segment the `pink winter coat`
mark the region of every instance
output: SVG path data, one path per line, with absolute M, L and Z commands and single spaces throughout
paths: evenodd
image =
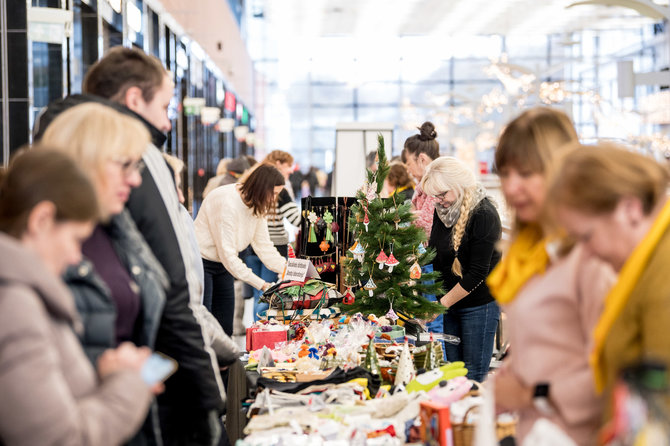
M 140 427 L 146 416 L 152 395 L 137 372 L 121 371 L 99 380 L 72 329 L 75 324 L 80 325 L 73 298 L 63 283 L 45 268 L 41 260 L 14 239 L 0 233 L 0 346 L 0 445 L 47 446 L 51 445 L 90 446 L 118 445 L 128 440 Z
M 434 211 L 434 203 L 435 199 L 424 192 L 420 184 L 417 184 L 412 199 L 412 204 L 414 211 L 415 218 L 414 225 L 424 230 L 428 239 L 430 239 L 433 221 Z
M 589 356 L 592 349 L 592 333 L 600 315 L 606 294 L 615 281 L 615 274 L 610 267 L 593 258 L 588 258 L 578 245 L 565 257 L 554 262 L 543 275 L 537 275 L 527 282 L 514 300 L 502 308 L 507 316 L 506 327 L 509 333 L 510 353 L 503 366 L 515 375 L 528 388 L 547 381 L 550 386 L 550 399 L 556 414 L 546 417 L 559 426 L 580 446 L 596 444 L 597 432 L 602 419 L 603 401 L 595 392 L 592 371 L 589 365 Z M 519 412 L 517 438 L 519 445 L 541 415 L 533 406 Z

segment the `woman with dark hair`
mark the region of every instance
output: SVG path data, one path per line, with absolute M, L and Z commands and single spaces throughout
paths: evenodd
M 413 224 L 424 230 L 429 241 L 433 224 L 433 215 L 435 211 L 435 198 L 425 193 L 421 185 L 421 181 L 429 164 L 440 156 L 439 151 L 439 144 L 437 140 L 437 133 L 433 124 L 427 121 L 419 127 L 419 133 L 406 139 L 401 157 L 410 175 L 414 177 L 416 184 L 413 196 L 411 200 L 415 218 Z M 443 318 L 441 314 L 434 320 L 427 323 L 428 331 L 436 333 L 443 333 L 444 327 Z M 433 272 L 433 264 L 429 264 L 422 267 L 422 273 L 428 273 Z M 427 300 L 436 301 L 437 297 L 433 295 L 424 295 Z
M 147 348 L 137 348 L 128 342 L 101 354 L 95 371 L 83 351 L 73 330 L 82 328 L 73 298 L 59 277 L 69 265 L 77 264 L 81 259 L 81 244 L 91 233 L 100 214 L 94 187 L 88 178 L 68 156 L 52 150 L 32 150 L 16 156 L 0 183 L 0 269 L 0 392 L 3 402 L 0 406 L 0 438 L 3 445 L 118 445 L 129 439 L 139 428 L 146 415 L 152 396 L 150 389 L 141 379 L 140 370 L 150 352 Z
M 195 220 L 195 230 L 205 270 L 205 281 L 204 304 L 215 316 L 228 335 L 232 335 L 234 311 L 234 278 L 243 281 L 257 289 L 265 291 L 271 284 L 254 274 L 238 256 L 249 244 L 263 263 L 272 271 L 279 273 L 283 271 L 286 261 L 276 249 L 270 238 L 266 218 L 268 214 L 274 211 L 276 198 L 285 186 L 285 178 L 276 167 L 266 164 L 260 164 L 241 182 L 220 187 L 211 192 L 204 200 Z
M 429 239 L 431 233 L 434 209 L 434 199 L 423 192 L 420 183 L 426 169 L 429 164 L 440 156 L 439 151 L 439 144 L 436 139 L 437 135 L 434 125 L 430 122 L 424 122 L 419 129 L 420 133 L 407 138 L 405 142 L 402 157 L 403 161 L 406 165 L 409 172 L 414 178 L 417 183 L 414 195 L 412 199 L 412 203 L 416 218 L 414 224 L 424 230 Z

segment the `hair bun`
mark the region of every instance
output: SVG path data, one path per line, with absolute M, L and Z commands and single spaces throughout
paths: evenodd
M 420 131 L 419 139 L 423 141 L 433 140 L 437 137 L 437 133 L 435 130 L 435 126 L 431 122 L 427 121 L 421 125 L 419 129 Z

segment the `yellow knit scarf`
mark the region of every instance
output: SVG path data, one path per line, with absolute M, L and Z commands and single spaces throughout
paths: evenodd
M 487 278 L 487 284 L 492 294 L 500 304 L 506 304 L 513 301 L 519 291 L 530 278 L 537 274 L 543 274 L 549 262 L 549 257 L 546 250 L 546 241 L 539 226 L 528 226 L 521 230 L 511 245 L 509 251 Z
M 670 200 L 664 206 L 649 231 L 633 251 L 624 264 L 619 274 L 617 281 L 610 291 L 606 298 L 603 312 L 594 331 L 594 346 L 591 356 L 591 364 L 594 371 L 595 385 L 598 392 L 603 390 L 606 379 L 602 361 L 603 348 L 608 335 L 614 323 L 621 314 L 633 290 L 636 286 L 659 242 L 670 226 Z

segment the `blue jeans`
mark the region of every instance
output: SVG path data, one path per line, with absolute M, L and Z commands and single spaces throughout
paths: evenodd
M 246 265 L 253 271 L 253 273 L 261 278 L 266 282 L 272 283 L 278 280 L 278 274 L 268 269 L 261 261 L 258 256 L 253 253 L 245 258 Z M 253 311 L 254 321 L 259 321 L 259 313 L 268 309 L 269 305 L 266 303 L 260 303 L 259 299 L 262 294 L 262 290 L 260 290 L 253 288 L 253 296 L 254 304 Z
M 468 371 L 467 378 L 480 382 L 486 379 L 492 357 L 494 341 L 500 315 L 498 304 L 494 301 L 487 304 L 475 307 L 456 309 L 450 309 L 444 316 L 444 333 L 459 337 L 462 342 L 458 345 L 446 344 L 447 361 L 464 361 Z
M 434 320 L 427 323 L 426 326 L 428 332 L 437 333 L 443 333 L 443 316 L 439 316 Z M 422 274 L 430 273 L 434 271 L 432 263 L 421 267 Z M 438 299 L 435 295 L 429 294 L 431 295 L 424 294 L 423 297 L 428 300 L 434 302 L 438 301 Z M 446 360 L 445 342 L 441 341 L 443 352 L 444 359 Z M 425 284 L 429 285 L 434 283 L 434 281 L 424 281 Z

